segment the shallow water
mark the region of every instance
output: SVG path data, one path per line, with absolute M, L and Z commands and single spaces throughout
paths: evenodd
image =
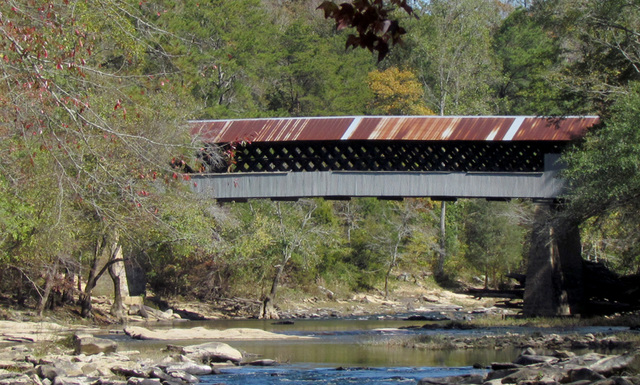
M 360 319 L 329 319 L 297 320 L 288 325 L 266 320 L 225 320 L 178 322 L 167 324 L 150 324 L 145 326 L 156 328 L 190 328 L 199 326 L 211 329 L 244 328 L 255 328 L 290 335 L 312 337 L 307 339 L 264 341 L 224 341 L 243 352 L 249 357 L 273 359 L 279 362 L 278 366 L 265 368 L 244 366 L 223 369 L 223 375 L 201 377 L 203 384 L 334 384 L 338 385 L 364 383 L 372 385 L 393 384 L 415 384 L 419 379 L 427 377 L 438 377 L 478 372 L 472 365 L 485 367 L 491 363 L 512 361 L 519 353 L 518 349 L 439 350 L 411 349 L 387 343 L 390 339 L 395 340 L 420 335 L 448 335 L 465 336 L 492 335 L 510 333 L 526 334 L 537 333 L 588 333 L 618 331 L 610 328 L 544 329 L 513 327 L 488 328 L 467 330 L 421 329 L 398 329 L 402 327 L 418 327 L 430 322 L 371 317 Z M 149 350 L 161 350 L 167 345 L 167 341 L 132 341 L 124 336 L 113 336 L 121 341 L 124 349 Z M 188 345 L 203 342 L 190 340 L 169 342 L 178 345 Z M 349 370 L 336 370 L 343 367 Z
M 427 377 L 439 377 L 466 374 L 480 371 L 469 368 L 402 367 L 364 368 L 344 368 L 338 369 L 321 367 L 317 368 L 300 365 L 289 365 L 275 368 L 250 368 L 228 369 L 224 370 L 222 375 L 210 376 L 202 376 L 201 381 L 205 384 L 226 384 L 230 385 L 241 384 L 255 384 L 259 385 L 276 384 L 302 385 L 311 384 L 331 384 L 340 385 L 365 383 L 378 385 L 395 384 L 416 384 L 418 380 Z

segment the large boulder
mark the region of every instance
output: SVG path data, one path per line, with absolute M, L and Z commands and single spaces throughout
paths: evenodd
M 40 365 L 36 368 L 36 372 L 40 378 L 44 379 L 48 379 L 52 381 L 57 377 L 66 375 L 66 373 L 63 369 L 57 368 L 52 365 Z
M 601 359 L 589 366 L 589 369 L 601 374 L 610 375 L 624 370 L 630 367 L 640 367 L 640 349 L 622 355 L 607 357 Z
M 549 382 L 558 382 L 565 377 L 564 372 L 560 369 L 548 364 L 542 364 L 544 365 L 533 367 L 525 367 L 520 369 L 515 372 L 504 377 L 501 381 L 504 384 L 520 384 L 520 383 L 533 381 L 546 383 Z
M 112 353 L 116 352 L 117 348 L 117 344 L 113 341 L 105 339 L 97 338 L 90 334 L 84 334 L 76 333 L 74 336 L 74 345 L 75 349 L 74 352 L 76 355 L 83 354 L 90 355 L 102 353 Z
M 183 347 L 171 345 L 168 346 L 168 350 L 177 352 L 184 355 L 188 358 L 195 361 L 207 364 L 213 362 L 225 362 L 230 361 L 234 363 L 239 363 L 243 358 L 241 352 L 225 343 L 217 342 L 202 343 L 204 344 L 192 345 Z
M 605 377 L 598 373 L 590 369 L 586 368 L 579 368 L 577 369 L 572 369 L 567 372 L 567 377 L 561 382 L 566 383 L 571 383 L 580 381 L 584 381 L 595 382 L 604 379 Z

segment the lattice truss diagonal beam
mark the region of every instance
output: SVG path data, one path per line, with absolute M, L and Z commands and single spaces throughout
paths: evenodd
M 431 142 L 419 141 L 298 141 L 295 142 L 269 142 L 253 143 L 237 148 L 231 163 L 232 167 L 227 164 L 217 167 L 216 172 L 223 172 L 230 170 L 236 172 L 300 172 L 323 171 L 406 171 L 425 172 L 432 171 L 447 172 L 544 172 L 544 154 L 560 153 L 565 143 L 541 142 L 524 142 L 435 141 Z

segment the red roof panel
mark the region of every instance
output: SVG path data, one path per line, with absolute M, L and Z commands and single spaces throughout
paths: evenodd
M 363 116 L 359 117 L 280 118 L 198 121 L 191 122 L 192 134 L 207 142 L 216 143 L 224 143 L 248 140 L 252 142 L 342 140 L 401 140 L 434 141 L 446 140 L 457 141 L 526 141 L 533 140 L 556 141 L 567 141 L 583 135 L 587 129 L 599 122 L 599 117 L 572 117 L 556 118 L 509 116 L 475 116 L 458 117 L 424 116 L 390 117 Z

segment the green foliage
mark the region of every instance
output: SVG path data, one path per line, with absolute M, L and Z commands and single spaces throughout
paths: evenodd
M 520 218 L 515 210 L 518 203 L 491 202 L 478 200 L 473 200 L 466 206 L 467 212 L 464 225 L 465 242 L 467 246 L 465 257 L 471 266 L 477 269 L 477 273 L 485 275 L 485 289 L 490 285 L 497 288 L 505 279 L 504 275 L 514 271 L 520 266 L 523 255 L 523 246 L 527 234 L 525 229 L 520 226 Z
M 551 33 L 544 30 L 530 12 L 522 8 L 513 12 L 505 19 L 493 38 L 493 45 L 497 60 L 501 63 L 503 81 L 497 85 L 498 99 L 505 101 L 501 113 L 520 115 L 561 115 L 565 111 L 560 108 L 562 104 L 560 90 L 554 85 L 558 81 L 560 65 L 560 49 L 558 39 L 552 37 Z
M 606 120 L 602 127 L 589 133 L 582 144 L 574 147 L 563 156 L 569 167 L 564 174 L 571 186 L 569 194 L 568 214 L 578 221 L 583 221 L 589 218 L 598 218 L 587 231 L 592 236 L 600 232 L 604 239 L 614 238 L 607 252 L 623 258 L 627 271 L 637 269 L 640 265 L 638 261 L 638 251 L 636 246 L 640 236 L 636 230 L 638 223 L 636 214 L 639 208 L 637 199 L 640 194 L 640 174 L 638 166 L 640 162 L 640 131 L 637 127 L 640 123 L 640 85 L 636 83 L 630 86 L 629 93 L 623 96 L 613 105 L 610 118 Z
M 589 113 L 606 110 L 617 97 L 619 93 L 624 91 L 630 81 L 640 80 L 638 69 L 640 62 L 639 43 L 635 36 L 638 31 L 640 16 L 640 7 L 637 3 L 620 0 L 605 0 L 585 1 L 560 0 L 536 2 L 532 9 L 536 18 L 557 37 L 564 51 L 562 56 L 567 65 L 566 71 L 562 71 L 559 85 L 570 108 L 569 113 Z
M 637 173 L 640 114 L 639 86 L 629 82 L 638 79 L 638 5 L 622 1 L 545 1 L 516 11 L 502 2 L 476 0 L 413 2 L 419 20 L 400 12 L 385 15 L 407 27 L 404 46 L 396 46 L 381 64 L 366 50 L 345 50 L 345 40 L 352 46 L 362 43 L 333 28 L 311 1 L 210 0 L 106 1 L 75 2 L 32 0 L 0 2 L 2 21 L 0 68 L 6 81 L 0 85 L 0 169 L 0 272 L 4 288 L 32 286 L 32 295 L 42 291 L 44 269 L 58 265 L 59 272 L 81 272 L 92 259 L 96 243 L 106 228 L 119 228 L 126 255 L 147 269 L 151 289 L 162 295 L 191 295 L 205 299 L 237 294 L 257 297 L 267 292 L 280 262 L 286 261 L 281 284 L 312 291 L 310 282 L 350 290 L 380 288 L 384 278 L 397 271 L 430 271 L 438 264 L 438 206 L 428 201 L 387 202 L 370 199 L 336 202 L 313 200 L 295 203 L 255 202 L 218 207 L 190 195 L 185 163 L 199 169 L 193 158 L 199 146 L 187 135 L 186 119 L 248 117 L 383 114 L 535 114 L 581 113 L 614 106 L 603 126 L 565 156 L 570 167 L 565 175 L 573 186 L 568 213 L 587 221 L 582 230 L 591 256 L 605 259 L 627 273 L 638 269 L 637 198 L 640 185 Z M 446 207 L 445 273 L 461 278 L 484 273 L 496 284 L 503 273 L 519 264 L 523 229 L 505 215 L 514 207 L 462 200 Z M 341 16 L 328 4 L 322 6 L 332 17 Z
M 30 234 L 32 230 L 37 224 L 34 217 L 35 214 L 33 206 L 10 191 L 8 182 L 5 177 L 0 176 L 0 234 L 3 236 L 0 240 L 0 260 L 6 261 L 11 255 L 11 249 L 28 240 Z
M 613 107 L 611 116 L 602 127 L 589 133 L 581 146 L 575 146 L 563 156 L 569 167 L 564 175 L 571 184 L 572 188 L 569 196 L 575 213 L 586 218 L 593 216 L 611 209 L 633 206 L 640 189 L 640 175 L 638 171 L 638 161 L 640 157 L 640 148 L 637 144 L 640 137 L 640 132 L 637 128 L 640 121 L 640 85 L 636 83 L 630 87 L 629 93 L 621 97 Z
M 490 114 L 494 109 L 491 85 L 495 82 L 498 75 L 494 61 L 491 55 L 491 32 L 500 22 L 500 9 L 496 2 L 488 0 L 466 0 L 458 1 L 436 0 L 425 4 L 419 19 L 408 24 L 409 60 L 419 78 L 425 86 L 428 106 L 439 115 Z

